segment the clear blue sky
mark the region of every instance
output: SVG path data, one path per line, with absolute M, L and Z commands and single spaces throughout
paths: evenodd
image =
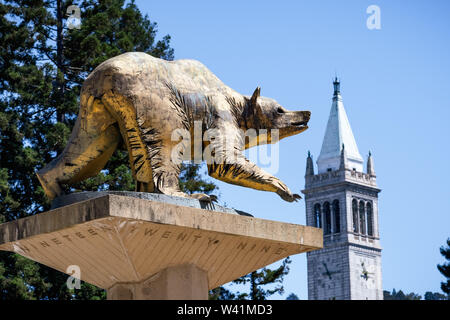
M 356 0 L 338 1 L 137 1 L 138 7 L 159 25 L 159 36 L 170 33 L 176 59 L 191 58 L 203 62 L 226 84 L 242 94 L 251 94 L 257 85 L 262 87 L 261 95 L 273 98 L 288 109 L 309 110 L 313 113 L 307 132 L 280 141 L 280 168 L 277 174 L 293 191 L 299 192 L 304 186 L 304 177 L 307 149 L 317 160 L 331 106 L 332 78 L 336 72 L 341 79 L 341 90 L 345 106 L 360 152 L 365 159 L 370 149 L 373 155 L 380 189 L 379 208 L 383 279 L 384 290 L 394 288 L 423 295 L 425 291 L 440 291 L 439 285 L 443 278 L 435 267 L 444 260 L 438 250 L 450 235 L 450 124 L 450 1 L 444 1 Z M 305 202 L 287 203 L 274 194 L 219 183 L 221 199 L 228 205 L 252 213 L 257 217 L 301 224 L 305 224 Z M 302 300 L 307 298 L 306 255 L 293 256 L 291 271 L 285 282 L 286 295 L 294 291 Z M 373 3 L 381 8 L 381 30 L 368 30 L 366 26 L 366 8 Z

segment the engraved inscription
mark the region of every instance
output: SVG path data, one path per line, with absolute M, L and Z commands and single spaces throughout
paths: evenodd
M 161 239 L 173 239 L 177 241 L 184 242 L 188 241 L 192 244 L 206 245 L 208 249 L 211 248 L 219 244 L 221 240 L 214 236 L 206 236 L 198 234 L 190 234 L 186 232 L 178 232 L 171 230 L 167 230 L 157 227 L 148 227 L 140 231 L 145 237 L 153 237 Z M 99 231 L 106 232 L 112 231 L 112 228 L 104 226 L 98 226 L 95 228 L 89 228 L 84 231 L 79 231 L 70 233 L 66 233 L 59 236 L 37 242 L 40 248 L 48 248 L 54 246 L 61 246 L 65 244 L 82 240 L 86 240 L 92 237 L 99 236 Z M 252 241 L 242 240 L 236 245 L 235 250 L 244 250 L 248 252 L 253 251 L 256 249 L 260 252 L 265 253 L 272 253 L 278 255 L 282 254 L 287 249 L 282 246 L 278 246 L 264 245 L 257 249 L 257 244 Z M 32 243 L 27 243 L 28 247 L 22 244 L 18 248 L 25 252 L 30 252 L 37 249 Z M 131 230 L 139 230 L 134 225 Z

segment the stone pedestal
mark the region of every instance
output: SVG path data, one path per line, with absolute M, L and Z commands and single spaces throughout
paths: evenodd
M 208 273 L 192 264 L 187 264 L 167 268 L 152 276 L 148 279 L 139 283 L 117 283 L 107 290 L 107 298 L 111 300 L 204 300 L 208 299 Z
M 114 194 L 99 195 L 99 197 L 78 202 L 43 213 L 0 225 L 0 250 L 12 251 L 67 274 L 69 265 L 79 267 L 81 279 L 107 290 L 109 299 L 207 299 L 208 289 L 212 289 L 279 260 L 291 255 L 322 248 L 322 229 L 267 220 L 226 212 L 221 212 L 170 203 Z

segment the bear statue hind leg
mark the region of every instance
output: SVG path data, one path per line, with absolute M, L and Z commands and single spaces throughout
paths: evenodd
M 93 97 L 87 97 L 82 94 L 81 101 L 80 112 L 67 145 L 60 155 L 36 173 L 39 180 L 47 196 L 50 200 L 62 194 L 61 184 L 72 184 L 83 180 L 89 177 L 94 176 L 101 170 L 114 152 L 121 141 L 120 133 L 115 121 L 101 103 L 101 102 Z
M 180 171 L 180 166 L 173 162 L 171 158 L 170 148 L 171 142 L 171 132 L 180 126 L 180 119 L 176 117 L 170 117 L 171 113 L 157 112 L 150 122 L 146 116 L 137 112 L 136 100 L 144 104 L 140 106 L 140 109 L 148 109 L 150 113 L 154 109 L 161 110 L 165 108 L 171 110 L 167 105 L 167 102 L 161 100 L 156 102 L 151 99 L 133 99 L 112 91 L 108 91 L 101 98 L 107 109 L 118 122 L 123 139 L 125 142 L 128 150 L 130 166 L 136 183 L 135 191 L 142 192 L 151 192 L 160 193 L 172 196 L 185 197 L 190 197 L 181 191 L 179 187 L 178 179 Z M 159 103 L 159 108 L 155 108 L 153 103 Z M 165 132 L 165 136 L 160 134 Z
M 165 152 L 160 148 L 157 155 L 151 159 L 153 170 L 153 182 L 156 190 L 155 191 L 163 194 L 180 197 L 189 198 L 189 195 L 181 191 L 179 184 L 180 166 L 172 162 Z
M 130 167 L 136 184 L 135 191 L 142 192 L 154 192 L 153 175 L 152 165 L 150 159 L 153 156 L 149 153 L 147 139 L 153 131 L 150 129 L 145 129 L 141 127 L 140 120 L 137 115 L 135 106 L 132 100 L 120 94 L 109 91 L 102 96 L 102 101 L 106 108 L 118 123 L 122 137 L 128 151 Z

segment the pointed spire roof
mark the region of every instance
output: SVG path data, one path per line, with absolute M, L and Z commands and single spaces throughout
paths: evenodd
M 317 161 L 319 174 L 325 172 L 329 169 L 334 170 L 338 170 L 340 166 L 341 151 L 341 147 L 344 143 L 348 168 L 361 172 L 363 171 L 363 160 L 360 154 L 345 110 L 340 92 L 340 82 L 337 77 L 336 77 L 333 83 L 334 91 L 331 109 L 320 154 Z

